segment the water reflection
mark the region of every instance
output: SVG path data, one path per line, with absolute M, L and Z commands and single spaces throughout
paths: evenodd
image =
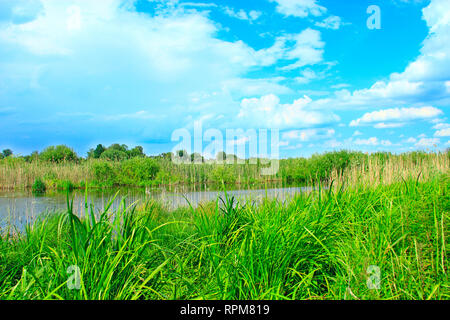
M 113 202 L 112 209 L 116 209 L 120 206 L 121 200 L 125 198 L 128 205 L 138 201 L 156 200 L 163 203 L 170 209 L 188 206 L 188 202 L 195 207 L 202 203 L 216 200 L 219 196 L 223 196 L 223 192 L 217 187 L 211 187 L 203 186 L 146 189 L 142 188 L 126 189 L 117 189 L 90 191 L 87 196 L 88 204 L 93 204 L 96 210 L 103 210 L 108 202 L 117 194 L 117 196 Z M 46 193 L 42 195 L 34 195 L 29 192 L 0 192 L 0 227 L 14 226 L 21 230 L 26 223 L 34 221 L 40 215 L 46 212 L 64 212 L 67 207 L 67 193 Z M 235 196 L 240 202 L 259 202 L 264 198 L 284 200 L 309 189 L 308 187 L 296 187 L 277 184 L 271 184 L 264 186 L 242 186 L 226 192 L 231 196 Z M 76 191 L 70 193 L 70 197 L 73 201 L 74 211 L 78 214 L 84 212 L 85 202 L 85 191 Z

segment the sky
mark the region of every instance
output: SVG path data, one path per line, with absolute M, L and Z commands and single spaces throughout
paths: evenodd
M 10 148 L 17 154 L 24 155 L 51 145 L 66 144 L 82 155 L 98 144 L 124 143 L 130 146 L 141 145 L 146 153 L 153 155 L 172 150 L 178 142 L 173 139 L 174 131 L 184 128 L 191 133 L 198 122 L 204 131 L 211 129 L 224 133 L 225 145 L 247 144 L 248 140 L 226 137 L 226 129 L 258 130 L 263 129 L 279 130 L 279 156 L 283 158 L 303 156 L 335 150 L 388 151 L 396 153 L 417 150 L 442 150 L 450 147 L 450 1 L 446 0 L 220 0 L 97 0 L 0 0 L 0 149 Z

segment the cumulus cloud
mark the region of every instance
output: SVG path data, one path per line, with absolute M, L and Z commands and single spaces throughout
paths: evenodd
M 323 56 L 325 43 L 321 39 L 321 32 L 309 28 L 296 35 L 292 36 L 292 40 L 294 40 L 295 44 L 293 48 L 286 53 L 286 58 L 292 60 L 296 60 L 296 62 L 282 68 L 284 70 L 291 70 L 299 68 L 308 65 L 313 65 L 318 63 L 323 60 Z
M 436 131 L 434 135 L 437 137 L 446 137 L 450 136 L 450 128 L 447 128 L 443 129 Z
M 340 17 L 336 16 L 331 16 L 324 19 L 324 20 L 320 22 L 316 22 L 315 25 L 316 26 L 328 29 L 336 30 L 340 28 L 342 24 L 342 21 Z
M 311 99 L 307 96 L 296 100 L 291 104 L 281 104 L 278 96 L 270 94 L 257 98 L 243 99 L 241 103 L 241 108 L 238 117 L 239 120 L 251 125 L 282 129 L 289 128 L 299 128 L 315 126 L 339 121 L 341 119 L 336 115 L 329 112 L 321 112 L 308 109 Z
M 282 133 L 282 139 L 287 140 L 298 140 L 304 142 L 309 142 L 307 141 L 326 139 L 332 138 L 336 133 L 334 129 L 330 128 L 319 128 L 317 129 L 295 130 L 290 131 Z
M 0 125 L 11 134 L 11 141 L 19 139 L 19 135 L 30 135 L 32 131 L 40 130 L 47 137 L 40 144 L 53 143 L 54 134 L 45 133 L 46 123 L 56 120 L 53 115 L 62 111 L 76 110 L 85 116 L 79 120 L 85 122 L 86 132 L 79 135 L 79 142 L 84 139 L 86 144 L 94 136 L 103 136 L 98 131 L 106 129 L 107 123 L 123 121 L 110 134 L 118 137 L 132 134 L 140 139 L 166 135 L 174 128 L 184 126 L 193 119 L 212 112 L 227 118 L 226 123 L 231 123 L 240 109 L 240 99 L 244 96 L 293 93 L 291 89 L 282 84 L 283 78 L 247 79 L 246 74 L 251 70 L 273 65 L 282 60 L 287 62 L 291 69 L 322 61 L 323 45 L 319 31 L 307 29 L 297 34 L 279 36 L 270 47 L 255 50 L 241 40 L 229 41 L 217 38 L 220 26 L 205 14 L 174 3 L 161 2 L 154 15 L 137 12 L 132 1 L 110 0 L 94 1 L 72 0 L 61 1 L 43 0 L 1 1 L 2 8 L 8 6 L 0 20 L 0 73 L 2 74 L 0 96 L 3 105 L 21 106 L 19 112 L 26 112 L 28 118 L 37 119 L 34 127 L 12 128 L 11 121 L 1 121 Z M 168 118 L 164 125 L 150 117 L 99 117 L 92 113 L 124 115 L 124 107 L 130 115 L 144 112 L 177 116 Z M 300 123 L 321 123 L 324 116 L 318 112 L 309 112 L 311 118 Z M 17 18 L 19 14 L 24 15 L 24 4 L 38 3 L 34 12 L 28 11 L 26 20 Z M 59 130 L 75 128 L 75 124 L 66 117 Z M 248 12 L 248 18 L 257 19 L 257 13 Z M 99 121 L 106 124 L 90 125 L 89 121 Z M 133 120 L 133 130 L 126 129 Z M 277 117 L 279 124 L 286 115 Z M 7 55 L 3 52 L 15 52 Z M 15 98 L 18 92 L 21 98 Z
M 320 16 L 327 12 L 327 9 L 324 7 L 319 5 L 317 0 L 270 0 L 271 2 L 275 2 L 277 5 L 276 10 L 280 13 L 286 16 L 292 16 L 297 17 L 304 18 L 310 15 L 315 16 Z
M 378 128 L 391 128 L 400 125 L 399 123 L 388 124 L 382 123 L 386 121 L 397 122 L 417 120 L 434 118 L 444 113 L 439 109 L 432 107 L 423 107 L 421 108 L 398 108 L 381 110 L 368 113 L 364 114 L 361 118 L 351 121 L 350 126 L 354 127 L 357 126 L 371 124 L 379 122 L 376 126 Z
M 252 22 L 258 19 L 262 14 L 262 12 L 254 10 L 252 10 L 248 12 L 242 9 L 241 9 L 237 11 L 232 8 L 228 7 L 224 7 L 224 13 L 229 16 L 237 19 L 244 20 Z
M 415 145 L 415 147 L 420 148 L 431 148 L 436 146 L 440 144 L 440 140 L 437 138 L 421 138 Z
M 403 72 L 393 73 L 386 79 L 378 81 L 368 88 L 351 91 L 345 89 L 336 91 L 333 96 L 316 100 L 311 103 L 314 108 L 321 109 L 330 108 L 344 110 L 366 109 L 375 107 L 390 109 L 400 106 L 421 108 L 431 105 L 438 107 L 448 106 L 450 102 L 450 86 L 449 82 L 450 76 L 450 2 L 446 0 L 433 0 L 423 11 L 423 17 L 429 29 L 429 34 L 423 42 L 419 56 L 405 68 Z
M 357 139 L 352 142 L 356 145 L 373 146 L 380 146 L 378 145 L 385 146 L 392 146 L 392 142 L 388 140 L 381 140 L 381 141 L 376 137 L 370 137 L 372 138 L 364 139 Z

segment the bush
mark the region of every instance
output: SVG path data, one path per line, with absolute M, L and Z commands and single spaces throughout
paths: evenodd
M 231 184 L 235 183 L 237 178 L 233 171 L 231 166 L 229 165 L 218 165 L 212 170 L 211 175 L 210 177 L 212 181 L 216 183 L 220 183 L 222 182 L 227 184 Z
M 8 158 L 6 157 L 12 156 L 13 153 L 11 149 L 4 149 L 2 153 L 3 157 Z
M 94 177 L 94 183 L 100 186 L 111 186 L 115 185 L 116 181 L 116 173 L 112 164 L 104 161 L 100 161 L 102 162 L 97 162 L 93 164 L 92 168 L 92 172 Z
M 118 179 L 119 183 L 125 185 L 136 185 L 134 186 L 143 185 L 150 185 L 155 178 L 160 169 L 160 168 L 156 161 L 152 159 L 146 158 L 132 158 L 134 159 L 127 160 L 121 163 Z
M 32 192 L 35 193 L 44 193 L 46 191 L 46 187 L 45 183 L 40 179 L 42 178 L 36 178 L 33 184 L 32 188 Z
M 64 145 L 59 145 L 57 146 L 51 146 L 47 148 L 43 151 L 41 153 L 39 156 L 41 160 L 46 161 L 58 163 L 68 161 L 77 161 L 78 159 L 77 154 L 70 148 Z
M 66 180 L 62 181 L 58 181 L 57 186 L 57 190 L 62 191 L 73 191 L 75 189 L 75 185 L 70 181 L 69 180 Z
M 127 152 L 111 148 L 109 148 L 101 154 L 100 158 L 103 159 L 113 161 L 122 161 L 128 159 L 128 155 Z

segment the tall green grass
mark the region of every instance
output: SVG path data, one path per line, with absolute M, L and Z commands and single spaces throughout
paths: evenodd
M 69 201 L 68 212 L 44 216 L 20 234 L 10 235 L 4 231 L 0 243 L 0 299 L 450 299 L 450 288 L 448 274 L 448 246 L 450 205 L 448 175 L 440 175 L 423 182 L 411 179 L 389 185 L 356 185 L 339 188 L 323 188 L 297 196 L 284 203 L 266 200 L 260 205 L 245 204 L 227 196 L 196 208 L 185 208 L 169 211 L 157 203 L 127 204 L 124 198 L 120 210 L 112 211 L 108 207 L 101 213 L 89 205 L 81 216 L 75 214 Z M 371 290 L 367 285 L 369 266 L 377 266 L 380 270 L 380 288 Z M 71 266 L 78 266 L 81 272 L 80 289 L 69 289 Z

